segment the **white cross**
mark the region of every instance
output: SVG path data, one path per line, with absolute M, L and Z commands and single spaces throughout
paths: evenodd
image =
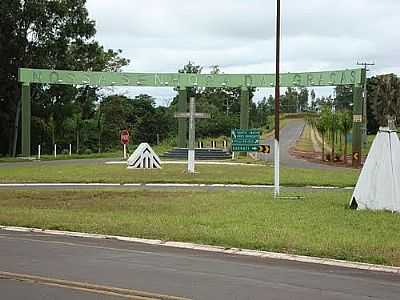
M 189 113 L 185 112 L 186 113 L 177 113 L 175 114 L 175 118 L 182 118 L 189 119 L 189 139 L 188 160 L 188 173 L 194 174 L 195 172 L 195 119 L 206 119 L 210 118 L 210 114 L 204 113 L 196 113 L 195 102 L 195 98 L 191 96 L 190 101 Z

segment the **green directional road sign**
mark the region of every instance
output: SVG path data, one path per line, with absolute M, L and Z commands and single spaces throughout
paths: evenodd
M 254 139 L 255 137 L 259 138 L 261 134 L 261 131 L 258 129 L 233 129 L 231 133 L 232 137 L 232 139 Z
M 237 145 L 232 145 L 232 151 L 235 152 L 260 152 L 266 154 L 272 153 L 271 152 L 271 147 L 268 145 L 243 145 L 235 144 Z
M 257 144 L 257 146 L 260 142 L 261 141 L 257 138 L 253 139 L 237 139 L 233 140 L 232 144 L 235 145 L 250 145 Z
M 235 152 L 258 152 L 259 150 L 259 145 L 234 145 L 233 143 L 232 147 L 232 151 Z
M 257 129 L 233 129 L 231 134 L 232 136 L 232 151 L 235 152 L 255 152 L 259 151 L 259 146 L 260 140 L 261 130 Z
M 271 152 L 271 149 L 269 145 L 261 145 L 260 140 L 261 130 L 257 129 L 233 129 L 231 133 L 232 135 L 232 152 L 259 152 L 267 154 Z

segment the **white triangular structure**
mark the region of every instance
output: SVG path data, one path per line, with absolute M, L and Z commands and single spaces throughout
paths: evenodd
M 158 156 L 150 146 L 150 145 L 146 143 L 141 143 L 138 147 L 130 157 L 128 160 L 128 168 L 137 169 L 161 169 L 161 162 L 159 157 Z
M 387 128 L 380 128 L 380 129 L 373 143 L 364 166 L 351 199 L 350 205 L 352 208 L 376 210 L 388 210 L 394 212 L 400 212 L 400 143 L 399 138 L 396 132 Z

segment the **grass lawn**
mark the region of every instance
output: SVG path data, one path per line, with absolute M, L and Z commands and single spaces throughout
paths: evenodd
M 73 163 L 61 165 L 39 164 L 28 166 L 18 166 L 18 165 L 0 168 L 0 183 L 30 183 L 34 182 L 45 183 L 55 183 L 59 182 L 70 183 L 75 183 L 79 182 L 86 183 L 169 183 L 219 183 L 252 184 L 273 184 L 273 169 L 271 166 L 259 165 L 255 166 L 207 165 L 199 165 L 195 167 L 199 173 L 195 175 L 190 175 L 186 173 L 187 165 L 164 165 L 162 170 L 128 170 L 125 165 L 85 164 Z M 325 185 L 342 187 L 355 185 L 359 174 L 359 170 L 347 169 L 334 169 L 330 170 L 281 168 L 281 184 L 287 186 Z
M 33 227 L 160 239 L 165 240 L 188 241 L 230 247 L 246 248 L 357 261 L 400 266 L 400 240 L 398 232 L 400 225 L 400 215 L 382 212 L 355 211 L 345 208 L 351 195 L 347 192 L 322 192 L 304 193 L 305 200 L 273 200 L 271 194 L 263 192 L 237 191 L 60 191 L 25 191 L 1 190 L 0 195 L 0 224 L 5 225 Z

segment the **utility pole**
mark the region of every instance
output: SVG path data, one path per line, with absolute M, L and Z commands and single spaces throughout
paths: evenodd
M 279 145 L 280 133 L 280 45 L 281 23 L 281 1 L 277 0 L 277 5 L 276 28 L 276 72 L 275 77 L 276 75 L 275 92 L 275 146 L 274 157 L 275 155 L 274 164 L 274 184 L 275 186 L 274 191 L 274 195 L 276 199 L 279 196 L 280 192 L 280 173 L 279 175 L 280 167 L 279 169 L 280 161 L 280 149 Z
M 363 135 L 362 133 L 363 139 L 363 143 L 365 147 L 367 144 L 367 72 L 370 70 L 366 67 L 370 66 L 374 66 L 375 64 L 376 63 L 358 62 L 357 61 L 357 65 L 365 67 L 364 68 L 365 72 L 365 76 L 366 76 L 364 84 L 363 100 L 363 127 L 364 125 L 363 131 Z

